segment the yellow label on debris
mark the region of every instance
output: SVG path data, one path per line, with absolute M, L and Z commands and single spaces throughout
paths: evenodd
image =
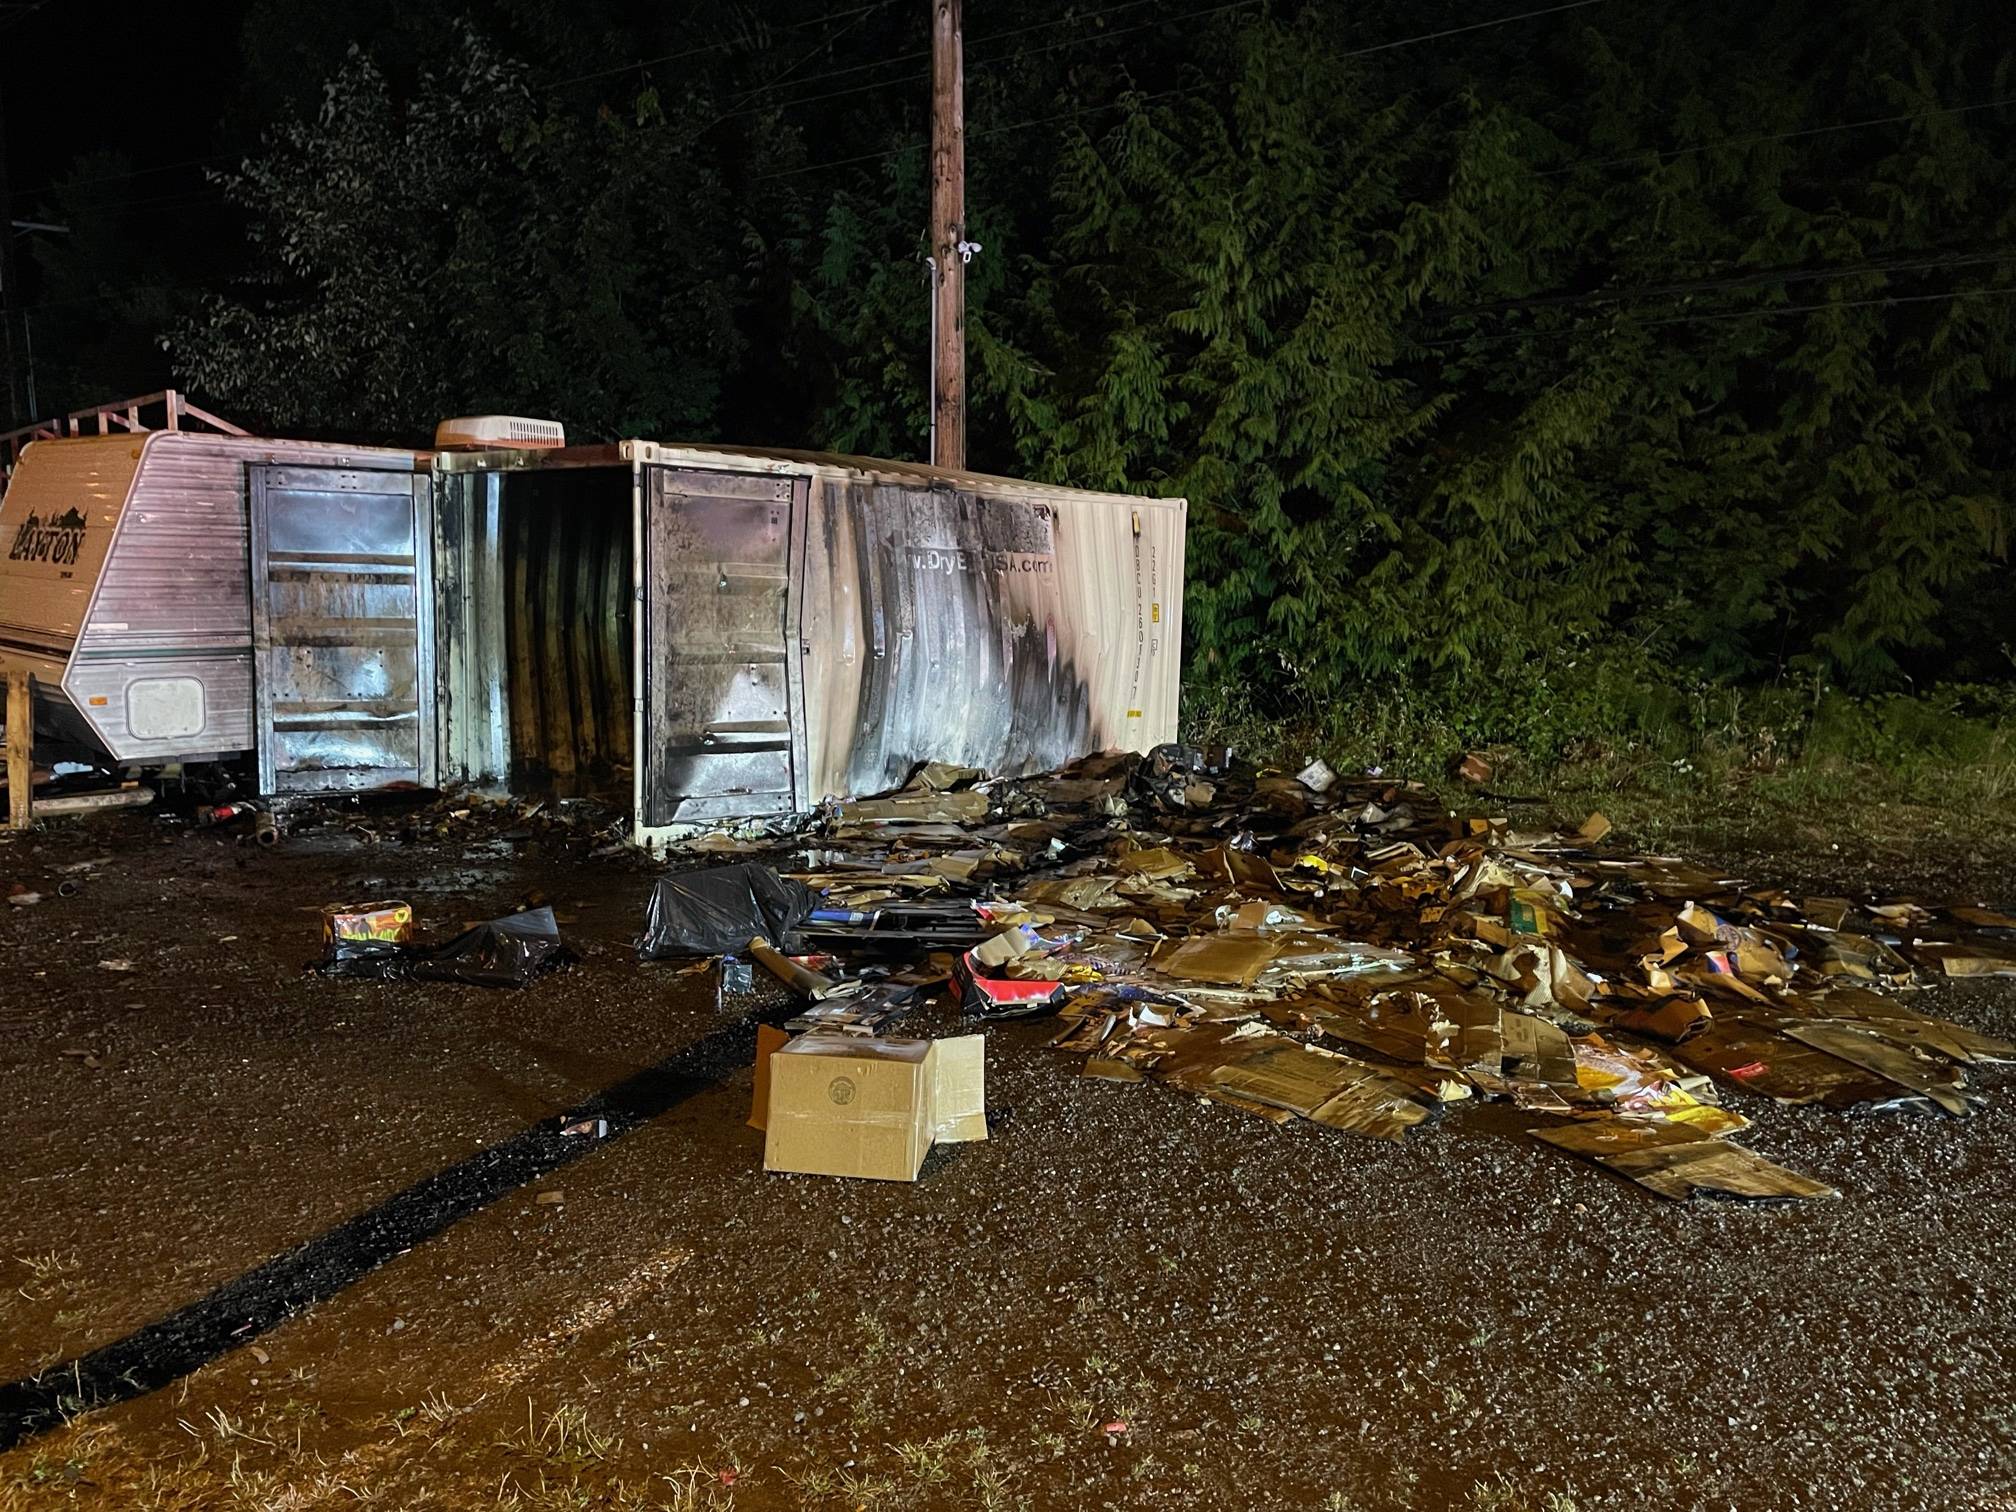
M 1143 717 L 1143 710 L 1137 708 L 1128 710 L 1128 718 L 1139 718 Z
M 1151 623 L 1159 623 L 1161 618 L 1159 602 L 1151 602 Z

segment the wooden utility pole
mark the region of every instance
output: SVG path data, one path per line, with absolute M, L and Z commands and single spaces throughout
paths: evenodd
M 965 149 L 963 110 L 963 54 L 961 0 L 933 0 L 933 80 L 931 234 L 933 279 L 932 364 L 932 463 L 937 466 L 962 470 L 966 464 L 966 403 L 964 270 L 972 248 L 966 242 L 964 220 Z

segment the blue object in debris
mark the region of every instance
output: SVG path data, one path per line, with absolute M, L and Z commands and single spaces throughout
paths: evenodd
M 808 922 L 817 924 L 869 926 L 873 924 L 878 916 L 872 912 L 856 911 L 837 909 L 814 909 L 808 916 Z

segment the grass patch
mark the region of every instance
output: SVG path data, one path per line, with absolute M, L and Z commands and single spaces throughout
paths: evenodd
M 1185 738 L 1199 744 L 1228 744 L 1253 761 L 1293 771 L 1318 754 L 1344 775 L 1375 770 L 1387 779 L 1421 782 L 1454 810 L 1501 812 L 1518 827 L 1572 827 L 1600 809 L 1629 844 L 1649 849 L 1790 850 L 1825 857 L 1927 850 L 1935 860 L 1989 859 L 2016 839 L 2016 687 L 1964 685 L 1868 698 L 1790 685 L 1745 689 L 1679 682 L 1649 666 L 1593 663 L 1548 671 L 1516 696 L 1486 691 L 1370 689 L 1347 706 L 1320 708 L 1275 694 L 1260 708 L 1250 691 L 1186 687 Z M 1496 769 L 1482 792 L 1450 777 L 1451 760 L 1466 751 L 1483 751 Z
M 839 1465 L 778 1466 L 777 1473 L 794 1492 L 797 1505 L 848 1509 L 852 1512 L 907 1512 L 911 1509 L 963 1508 L 965 1512 L 1008 1512 L 1028 1506 L 1028 1499 L 1015 1491 L 1013 1474 L 983 1427 L 948 1432 L 927 1440 L 887 1444 L 889 1459 Z
M 578 1466 L 606 1459 L 621 1446 L 620 1438 L 595 1431 L 582 1407 L 566 1404 L 555 1407 L 543 1420 L 535 1417 L 533 1402 L 527 1397 L 525 1429 L 519 1435 L 500 1441 L 500 1447 L 563 1465 Z

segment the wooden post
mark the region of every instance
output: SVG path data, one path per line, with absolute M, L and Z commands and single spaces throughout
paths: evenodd
M 9 799 L 9 824 L 12 829 L 23 830 L 30 826 L 33 773 L 31 757 L 33 732 L 33 717 L 30 676 L 26 671 L 11 671 L 7 676 L 6 721 L 6 753 Z
M 934 263 L 933 380 L 933 465 L 962 470 L 966 464 L 966 384 L 964 324 L 964 276 L 965 260 L 964 191 L 963 52 L 960 0 L 933 0 L 933 71 L 931 240 Z

